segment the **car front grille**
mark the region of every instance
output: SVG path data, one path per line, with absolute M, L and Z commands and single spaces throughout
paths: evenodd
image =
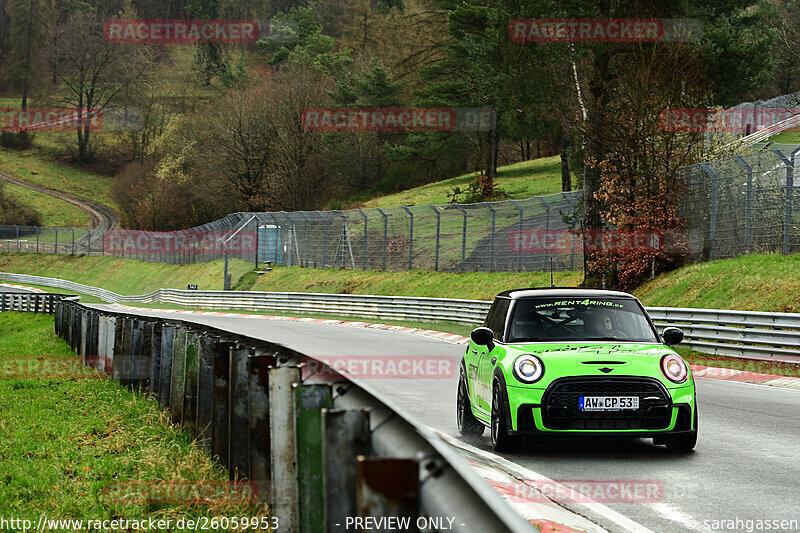
M 543 396 L 542 409 L 542 416 L 545 427 L 558 430 L 627 430 L 664 429 L 669 426 L 672 410 L 671 398 L 662 384 L 657 379 L 636 377 L 581 377 L 579 378 L 562 378 L 555 381 L 550 385 Z M 639 408 L 635 410 L 603 411 L 582 411 L 578 408 L 580 396 L 639 396 Z

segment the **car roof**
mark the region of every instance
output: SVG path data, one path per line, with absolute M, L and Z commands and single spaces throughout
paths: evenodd
M 549 297 L 582 298 L 607 298 L 612 297 L 616 298 L 635 299 L 633 295 L 623 292 L 607 290 L 589 289 L 583 289 L 571 287 L 544 287 L 542 288 L 523 288 L 507 290 L 498 294 L 497 297 L 507 297 L 513 299 Z

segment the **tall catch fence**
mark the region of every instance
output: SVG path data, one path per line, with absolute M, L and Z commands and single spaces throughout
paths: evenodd
M 584 239 L 575 229 L 582 200 L 582 190 L 516 200 L 467 204 L 425 205 L 372 209 L 252 213 L 235 213 L 217 221 L 184 231 L 160 232 L 0 226 L 0 250 L 81 255 L 106 255 L 173 264 L 185 264 L 237 257 L 254 263 L 257 267 L 266 263 L 307 267 L 397 271 L 414 269 L 450 272 L 481 271 L 542 271 L 582 269 Z M 685 239 L 690 260 L 718 259 L 750 253 L 776 252 L 785 254 L 800 252 L 800 170 L 794 169 L 799 148 L 782 146 L 678 169 L 678 175 L 687 184 L 681 200 L 681 216 L 687 220 Z M 649 246 L 669 246 L 674 233 Z

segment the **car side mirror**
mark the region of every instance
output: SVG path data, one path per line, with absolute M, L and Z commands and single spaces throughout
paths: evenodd
M 681 343 L 684 337 L 684 335 L 681 329 L 676 327 L 668 327 L 663 330 L 662 336 L 665 344 L 669 346 L 673 346 Z
M 471 338 L 473 342 L 477 345 L 483 346 L 487 346 L 491 350 L 494 346 L 493 338 L 494 340 L 494 332 L 490 328 L 486 327 L 480 327 L 475 329 L 471 333 Z

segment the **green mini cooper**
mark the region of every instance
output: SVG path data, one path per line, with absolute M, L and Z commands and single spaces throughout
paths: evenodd
M 682 342 L 683 334 L 679 328 L 667 327 L 661 336 L 639 301 L 630 294 L 612 291 L 552 288 L 507 290 L 496 297 L 483 326 L 474 330 L 461 365 L 457 397 L 457 423 L 462 436 L 481 436 L 486 426 L 490 428 L 492 447 L 498 451 L 509 450 L 523 435 L 535 439 L 554 436 L 609 435 L 652 438 L 655 444 L 664 444 L 670 450 L 688 452 L 696 446 L 698 424 L 694 379 L 688 365 L 669 347 Z

